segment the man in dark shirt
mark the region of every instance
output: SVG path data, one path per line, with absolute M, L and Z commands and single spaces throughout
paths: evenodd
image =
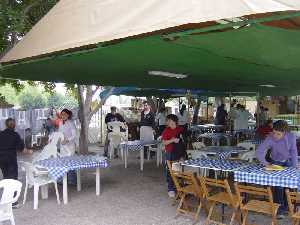
M 6 128 L 5 130 L 0 132 L 0 167 L 2 171 L 3 177 L 5 179 L 18 179 L 18 174 L 17 155 L 17 151 L 23 151 L 24 149 L 24 143 L 21 138 L 19 134 L 15 131 L 15 120 L 11 118 L 10 118 L 5 121 Z
M 107 124 L 111 122 L 117 121 L 121 122 L 125 122 L 124 118 L 118 113 L 117 112 L 117 108 L 114 106 L 112 106 L 111 109 L 111 113 L 108 113 L 105 118 L 105 123 Z M 104 149 L 104 156 L 107 157 L 108 153 L 108 148 L 109 144 L 108 135 L 106 137 Z M 107 134 L 111 132 L 111 131 L 107 126 Z M 115 157 L 117 157 L 117 155 L 115 152 Z

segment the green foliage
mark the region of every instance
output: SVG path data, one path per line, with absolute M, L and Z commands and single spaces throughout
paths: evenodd
M 17 92 L 15 88 L 12 88 L 12 86 L 8 84 L 3 85 L 5 86 L 0 86 L 0 92 L 1 96 L 3 96 L 8 103 L 11 104 L 16 105 L 18 102 Z
M 74 97 L 66 95 L 63 95 L 58 93 L 54 93 L 48 97 L 48 104 L 47 104 L 49 108 L 61 109 L 64 108 L 70 108 L 68 109 L 77 108 L 78 106 L 78 102 Z
M 32 109 L 43 108 L 47 107 L 47 95 L 40 90 L 40 89 L 27 86 L 26 86 L 24 90 L 22 91 L 18 97 L 18 101 L 21 108 L 26 109 Z

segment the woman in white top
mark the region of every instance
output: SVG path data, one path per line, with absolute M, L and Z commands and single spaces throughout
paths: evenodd
M 159 134 L 160 136 L 166 127 L 166 109 L 165 107 L 161 107 L 160 111 L 159 112 L 156 116 L 156 121 L 158 121 L 159 130 Z
M 76 129 L 74 121 L 72 119 L 72 113 L 71 111 L 67 109 L 63 109 L 61 112 L 61 117 L 62 121 L 59 127 L 59 131 L 63 133 L 64 137 L 64 138 L 61 143 L 60 150 L 61 157 L 62 156 L 70 156 L 75 154 L 76 144 Z
M 188 114 L 186 107 L 186 106 L 187 105 L 183 104 L 179 112 L 178 114 L 177 112 L 178 121 L 178 125 L 183 128 L 183 132 L 182 133 L 185 144 L 187 147 L 188 125 L 189 121 Z

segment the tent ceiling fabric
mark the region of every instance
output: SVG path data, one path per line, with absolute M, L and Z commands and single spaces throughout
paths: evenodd
M 20 78 L 34 80 L 46 80 L 91 84 L 98 84 L 110 86 L 129 86 L 159 88 L 175 88 L 198 89 L 219 92 L 259 92 L 265 95 L 292 95 L 300 93 L 300 66 L 299 62 L 300 54 L 300 31 L 260 25 L 251 25 L 239 29 L 196 35 L 186 35 L 172 41 L 165 41 L 160 34 L 137 39 L 130 39 L 113 45 L 101 46 L 95 49 L 71 54 L 55 56 L 35 61 L 6 66 L 1 75 L 5 77 Z M 162 71 L 187 75 L 187 78 L 180 79 L 149 75 L 149 71 Z
M 39 56 L 59 51 L 120 39 L 192 23 L 199 23 L 262 13 L 296 10 L 300 10 L 300 0 L 229 0 L 208 0 L 144 0 L 67 0 L 61 0 L 53 8 L 3 59 L 2 57 L 2 62 L 6 62 Z

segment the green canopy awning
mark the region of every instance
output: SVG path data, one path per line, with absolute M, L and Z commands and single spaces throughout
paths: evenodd
M 129 86 L 159 88 L 175 88 L 198 89 L 220 92 L 259 92 L 264 95 L 293 95 L 300 94 L 300 65 L 299 61 L 300 55 L 300 31 L 267 26 L 256 24 L 237 29 L 233 29 L 221 32 L 200 33 L 181 36 L 170 40 L 158 35 L 136 39 L 130 39 L 109 45 L 99 45 L 95 49 L 57 56 L 5 66 L 1 72 L 1 77 L 19 78 L 33 80 L 48 80 L 64 82 L 118 86 Z M 180 78 L 149 75 L 149 71 L 164 72 L 185 75 Z

